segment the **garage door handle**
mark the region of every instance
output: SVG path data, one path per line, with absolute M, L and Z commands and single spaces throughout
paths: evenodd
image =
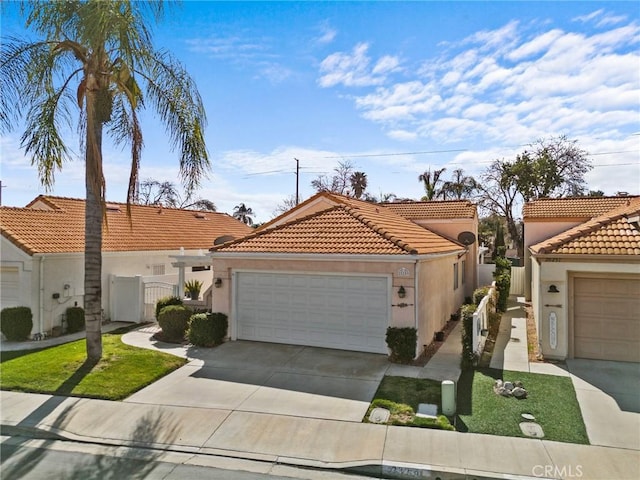
M 415 304 L 402 303 L 398 303 L 400 304 L 393 304 L 390 306 L 396 306 L 402 308 L 409 307 L 407 306 L 412 306 Z

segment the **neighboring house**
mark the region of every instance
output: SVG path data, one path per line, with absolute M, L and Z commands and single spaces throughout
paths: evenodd
M 473 291 L 474 278 L 467 275 L 466 265 L 477 260 L 464 245 L 417 224 L 387 207 L 327 192 L 316 195 L 243 238 L 212 248 L 213 270 L 218 288 L 213 289 L 213 309 L 230 314 L 230 338 L 383 353 L 388 353 L 385 338 L 387 327 L 416 327 L 418 334 L 417 354 L 430 343 L 464 301 L 466 291 Z
M 551 359 L 580 358 L 640 362 L 640 197 L 616 197 L 612 198 L 582 198 L 536 201 L 526 205 L 524 210 L 525 234 L 529 231 L 529 239 L 538 237 L 538 241 L 527 249 L 531 255 L 532 305 L 537 325 L 539 342 L 544 356 Z M 594 212 L 601 212 L 593 218 L 574 223 Z M 552 232 L 545 235 L 544 223 L 548 223 L 546 232 Z
M 41 195 L 24 208 L 0 207 L 1 247 L 1 276 L 0 307 L 29 306 L 33 312 L 34 333 L 50 332 L 53 327 L 61 325 L 63 314 L 70 305 L 83 305 L 84 271 L 84 200 Z M 251 229 L 226 214 L 149 206 L 131 205 L 131 219 L 126 214 L 126 204 L 108 203 L 106 210 L 106 223 L 103 230 L 103 255 L 102 299 L 105 318 L 114 320 L 139 321 L 138 311 L 114 312 L 124 302 L 113 302 L 111 289 L 113 276 L 141 277 L 160 280 L 170 278 L 174 284 L 177 271 L 171 264 L 169 255 L 189 254 L 202 255 L 201 272 L 190 273 L 190 277 L 202 280 L 206 289 L 211 283 L 210 260 L 205 255 L 217 237 L 228 235 L 239 237 L 247 234 Z

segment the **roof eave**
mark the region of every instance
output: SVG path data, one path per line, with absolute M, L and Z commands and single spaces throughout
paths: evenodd
M 337 261 L 384 262 L 382 263 L 426 260 L 449 256 L 455 256 L 467 250 L 457 250 L 453 251 L 427 254 L 335 254 L 309 253 L 281 253 L 259 252 L 228 252 L 218 251 L 210 252 L 209 255 L 214 259 L 248 259 L 257 260 L 261 259 L 268 260 L 288 260 Z

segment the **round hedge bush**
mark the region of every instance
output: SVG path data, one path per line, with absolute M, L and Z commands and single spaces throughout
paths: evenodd
M 228 319 L 226 314 L 220 313 L 199 313 L 192 316 L 189 321 L 189 326 L 187 332 L 187 338 L 192 345 L 209 347 L 217 345 L 222 343 L 227 335 L 228 325 Z
M 28 339 L 31 333 L 33 326 L 33 316 L 30 307 L 9 307 L 4 309 L 0 313 L 0 330 L 9 341 L 23 341 Z
M 193 312 L 189 308 L 182 305 L 170 305 L 163 308 L 160 312 L 158 319 L 158 323 L 162 330 L 164 339 L 169 341 L 180 342 L 184 339 L 190 317 L 191 317 Z
M 157 300 L 156 304 L 155 313 L 155 318 L 158 320 L 161 312 L 163 308 L 172 305 L 183 305 L 183 300 L 176 296 L 167 296 L 161 298 Z

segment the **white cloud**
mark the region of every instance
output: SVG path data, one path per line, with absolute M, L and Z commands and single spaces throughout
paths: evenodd
M 320 31 L 320 36 L 316 38 L 316 43 L 324 45 L 333 42 L 337 35 L 337 30 L 331 27 L 327 22 L 323 22 L 318 28 Z
M 378 60 L 375 65 L 371 68 L 371 59 L 367 54 L 369 47 L 368 43 L 358 43 L 351 52 L 337 52 L 328 56 L 321 62 L 320 67 L 321 76 L 318 81 L 319 85 L 323 87 L 332 87 L 341 84 L 348 87 L 362 87 L 382 84 L 386 78 L 386 74 L 398 70 L 400 62 L 398 58 L 387 55 Z

